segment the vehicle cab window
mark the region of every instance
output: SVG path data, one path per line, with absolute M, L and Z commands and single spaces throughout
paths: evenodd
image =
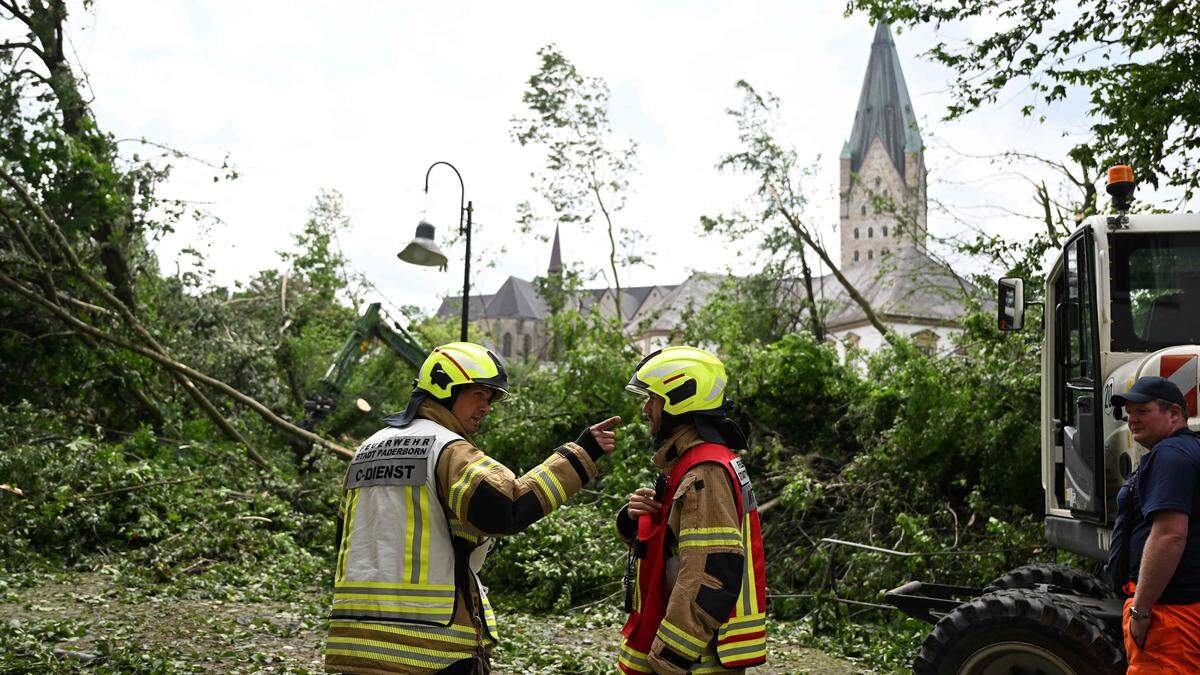
M 1112 322 L 1112 351 L 1151 352 L 1164 348 L 1184 344 L 1200 344 L 1200 233 L 1190 232 L 1170 233 L 1116 233 L 1109 235 L 1109 247 L 1111 252 Z
M 1062 262 L 1049 282 L 1053 290 L 1054 312 L 1054 441 L 1064 459 L 1054 467 L 1053 487 L 1058 503 L 1070 508 L 1074 517 L 1098 521 L 1105 517 L 1105 501 L 1099 488 L 1104 481 L 1104 463 L 1099 444 L 1100 425 L 1096 410 L 1100 396 L 1098 388 L 1099 353 L 1095 280 L 1094 241 L 1091 229 L 1084 229 L 1065 246 Z
M 1059 275 L 1054 281 L 1056 304 L 1056 362 L 1057 366 L 1056 389 L 1056 416 L 1065 425 L 1074 424 L 1075 396 L 1067 385 L 1073 382 L 1077 385 L 1094 385 L 1098 359 L 1096 340 L 1096 306 L 1092 284 L 1091 236 L 1079 236 L 1066 248 L 1064 264 Z

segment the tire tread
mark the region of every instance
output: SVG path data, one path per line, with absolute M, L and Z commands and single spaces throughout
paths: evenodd
M 1017 588 L 999 590 L 982 595 L 960 606 L 941 619 L 923 642 L 913 662 L 913 672 L 944 674 L 956 672 L 948 661 L 957 643 L 979 631 L 1023 626 L 1052 638 L 1067 646 L 1089 666 L 1089 671 L 1104 675 L 1124 672 L 1125 664 L 1123 652 L 1107 635 L 1102 621 L 1086 612 L 1080 605 L 1063 596 L 1034 589 Z

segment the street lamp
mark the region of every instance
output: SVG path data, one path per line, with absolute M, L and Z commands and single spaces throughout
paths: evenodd
M 424 191 L 428 193 L 429 174 L 436 165 L 444 165 L 452 169 L 460 182 L 460 234 L 465 235 L 464 281 L 462 298 L 461 341 L 468 341 L 468 318 L 470 281 L 471 232 L 473 208 L 472 202 L 465 202 L 465 189 L 461 175 L 455 166 L 447 162 L 439 161 L 431 164 L 426 173 Z M 447 258 L 434 239 L 434 226 L 423 220 L 417 226 L 415 237 L 398 256 L 403 261 L 422 266 L 435 266 L 445 269 L 447 265 Z
M 435 241 L 434 234 L 435 230 L 434 226 L 423 219 L 417 226 L 415 237 L 398 255 L 399 259 L 414 265 L 438 267 L 444 271 L 447 266 L 447 258 Z

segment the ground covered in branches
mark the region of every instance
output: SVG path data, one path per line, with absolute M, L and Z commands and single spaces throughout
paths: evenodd
M 287 595 L 289 600 L 219 599 L 208 594 L 126 584 L 114 568 L 96 560 L 98 571 L 17 575 L 0 580 L 0 612 L 8 623 L 0 642 L 0 672 L 88 672 L 225 673 L 247 672 L 321 673 L 321 653 L 328 596 L 320 583 Z M 519 614 L 503 615 L 504 640 L 493 665 L 499 673 L 611 673 L 621 618 L 614 608 L 601 606 L 559 615 Z M 754 673 L 847 673 L 871 672 L 861 665 L 803 645 L 812 641 L 802 624 L 784 623 L 773 626 L 769 666 Z

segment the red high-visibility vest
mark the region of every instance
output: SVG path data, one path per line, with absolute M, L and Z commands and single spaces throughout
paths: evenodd
M 725 467 L 733 483 L 741 528 L 741 535 L 745 556 L 741 590 L 734 608 L 717 632 L 717 657 L 721 666 L 730 669 L 746 668 L 763 664 L 766 660 L 765 627 L 765 569 L 759 517 L 748 476 L 740 460 L 728 447 L 712 443 L 703 443 L 685 451 L 672 468 L 661 509 L 656 515 L 643 514 L 639 520 L 638 539 L 645 543 L 646 556 L 638 564 L 634 609 L 622 630 L 624 638 L 617 664 L 621 671 L 628 674 L 652 672 L 647 660 L 647 655 L 663 620 L 669 598 L 665 575 L 667 516 L 670 512 L 673 496 L 683 478 L 692 467 L 703 462 L 715 462 Z

